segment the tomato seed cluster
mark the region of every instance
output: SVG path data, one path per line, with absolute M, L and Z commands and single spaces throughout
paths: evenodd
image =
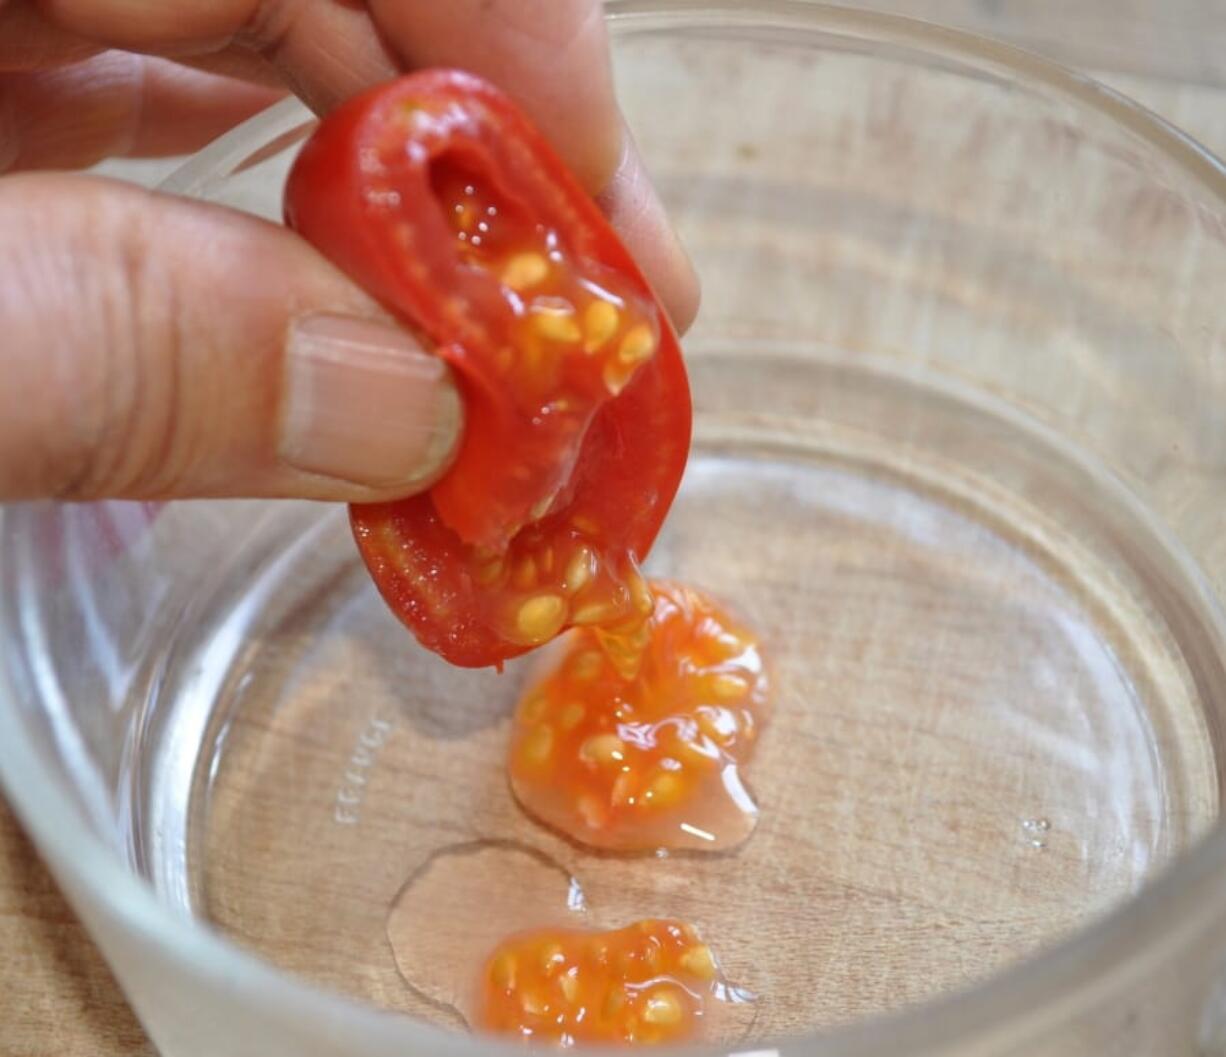
M 665 581 L 650 586 L 656 601 L 636 673 L 624 675 L 600 643 L 608 629 L 580 629 L 570 635 L 557 666 L 526 692 L 516 711 L 508 768 L 515 795 L 529 812 L 582 843 L 603 848 L 628 849 L 687 846 L 713 847 L 738 841 L 752 824 L 752 803 L 729 794 L 740 786 L 736 770 L 752 752 L 768 697 L 767 674 L 755 638 L 697 591 Z
M 482 969 L 477 1018 L 483 1030 L 514 1034 L 526 1040 L 570 1046 L 579 1043 L 653 1044 L 680 1041 L 691 1036 L 720 980 L 715 956 L 690 925 L 671 920 L 645 920 L 616 931 L 539 930 L 506 940 L 488 957 Z

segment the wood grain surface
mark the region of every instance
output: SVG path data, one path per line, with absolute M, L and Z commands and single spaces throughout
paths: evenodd
M 0 1057 L 142 1057 L 153 1052 L 101 957 L 61 896 L 7 808 L 0 802 L 0 997 Z M 1168 13 L 1131 27 L 1119 12 L 1106 20 L 1111 32 L 1095 36 L 1090 56 L 1115 64 L 1115 71 L 1101 74 L 1102 79 L 1139 100 L 1217 151 L 1226 152 L 1226 80 L 1209 51 L 1212 34 L 1205 34 L 1185 61 L 1176 59 L 1171 49 L 1149 49 L 1163 60 L 1138 72 L 1139 63 L 1120 58 L 1131 53 L 1143 25 L 1148 33 L 1186 44 L 1187 34 L 1169 13 L 1185 5 L 1146 5 L 1149 10 Z M 972 3 L 967 0 L 931 0 L 929 13 L 983 29 L 993 28 L 992 11 L 1006 23 L 1005 28 L 1023 40 L 1041 46 L 1084 32 L 1085 23 L 1067 13 L 1080 5 L 1030 5 L 1058 9 L 1063 28 L 1027 29 L 1019 12 L 1025 5 Z M 1056 49 L 1070 59 L 1066 40 Z

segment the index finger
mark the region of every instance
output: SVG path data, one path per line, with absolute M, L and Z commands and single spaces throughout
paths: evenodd
M 185 57 L 218 52 L 241 42 L 268 58 L 300 96 L 323 113 L 345 98 L 404 69 L 451 64 L 484 76 L 512 96 L 540 128 L 590 192 L 598 197 L 680 330 L 692 321 L 698 302 L 698 282 L 653 190 L 617 108 L 600 0 L 369 0 L 363 5 L 337 0 L 35 0 L 41 13 L 66 30 L 117 47 Z

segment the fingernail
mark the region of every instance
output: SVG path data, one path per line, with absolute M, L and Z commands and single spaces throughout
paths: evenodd
M 319 313 L 297 321 L 290 331 L 287 353 L 287 373 L 279 452 L 284 461 L 297 469 L 383 490 L 404 488 L 406 492 L 432 479 L 446 464 L 458 437 L 462 406 L 446 365 L 403 330 L 374 321 Z

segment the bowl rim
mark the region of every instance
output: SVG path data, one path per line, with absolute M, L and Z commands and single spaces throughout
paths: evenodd
M 914 1057 L 959 1052 L 966 1046 L 1017 1045 L 1115 991 L 1175 950 L 1196 941 L 1214 921 L 1226 919 L 1226 823 L 1219 823 L 1126 902 L 1039 953 L 997 971 L 966 989 L 927 1000 L 910 1008 L 787 1039 L 758 1041 L 742 1057 L 869 1057 L 906 1052 Z M 232 994 L 236 1001 L 255 1001 L 281 1019 L 328 1025 L 328 1036 L 350 1031 L 352 1038 L 412 1052 L 413 1046 L 447 1057 L 511 1057 L 523 1051 L 509 1043 L 446 1031 L 318 986 L 280 969 L 199 922 L 173 911 L 83 822 L 69 795 L 45 773 L 13 701 L 0 700 L 0 781 L 19 818 L 77 905 L 103 915 L 156 948 L 187 978 Z M 1023 50 L 973 34 L 905 17 L 800 0 L 608 0 L 605 10 L 615 32 L 702 25 L 789 28 L 887 44 L 946 57 L 961 66 L 998 72 L 1094 112 L 1141 140 L 1226 213 L 1226 165 L 1189 136 L 1130 99 L 1084 75 Z M 189 194 L 212 174 L 227 168 L 276 136 L 291 137 L 307 115 L 299 102 L 289 99 L 242 124 L 193 156 L 162 184 L 163 189 Z M 683 1047 L 687 1054 L 728 1054 L 729 1047 Z

